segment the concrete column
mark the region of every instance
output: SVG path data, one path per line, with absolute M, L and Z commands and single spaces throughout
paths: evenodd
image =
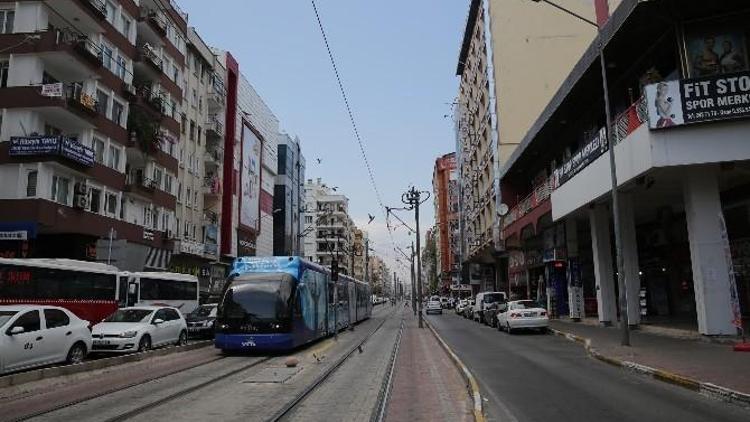
M 614 279 L 611 246 L 610 226 L 609 221 L 610 220 L 608 208 L 603 205 L 595 205 L 594 208 L 589 210 L 589 216 L 591 228 L 592 246 L 597 296 L 598 317 L 601 324 L 606 325 L 610 325 L 617 319 Z
M 698 327 L 701 334 L 708 335 L 726 335 L 737 334 L 731 322 L 732 318 L 729 279 L 729 268 L 725 251 L 726 243 L 721 234 L 720 216 L 722 212 L 719 194 L 717 167 L 713 166 L 691 168 L 686 171 L 683 181 L 685 208 L 690 248 Z
M 639 299 L 640 285 L 639 266 L 633 198 L 631 193 L 620 193 L 620 209 L 622 236 L 623 270 L 625 278 L 626 292 L 626 298 L 628 310 L 628 324 L 632 326 L 637 326 L 640 322 L 640 297 Z

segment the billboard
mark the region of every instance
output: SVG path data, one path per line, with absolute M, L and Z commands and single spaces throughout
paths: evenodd
M 241 186 L 239 206 L 240 207 L 239 220 L 240 224 L 249 228 L 258 229 L 259 223 L 261 170 L 260 163 L 261 159 L 262 143 L 256 134 L 245 123 L 243 126 L 241 152 L 241 167 L 240 182 Z

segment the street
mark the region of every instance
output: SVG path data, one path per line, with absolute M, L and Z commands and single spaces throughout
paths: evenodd
M 426 317 L 429 322 L 477 378 L 485 403 L 485 412 L 489 421 L 537 421 L 562 420 L 591 421 L 615 420 L 620 421 L 748 421 L 750 414 L 741 408 L 703 397 L 696 393 L 634 375 L 587 357 L 582 347 L 557 336 L 533 333 L 507 334 L 458 316 L 449 311 L 441 315 Z

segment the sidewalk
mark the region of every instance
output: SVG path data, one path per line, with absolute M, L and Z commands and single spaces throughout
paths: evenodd
M 631 331 L 631 347 L 620 346 L 620 330 L 615 327 L 603 327 L 566 321 L 552 320 L 549 325 L 553 329 L 591 340 L 591 347 L 605 357 L 623 361 L 627 361 L 686 377 L 700 382 L 713 384 L 750 395 L 750 353 L 734 352 L 731 345 L 710 343 L 698 340 L 674 338 L 635 330 Z
M 428 328 L 419 329 L 417 319 L 412 313 L 411 308 L 404 308 L 404 329 L 395 365 L 393 385 L 386 415 L 387 422 L 416 421 L 473 421 L 472 404 L 465 382 L 454 364 Z

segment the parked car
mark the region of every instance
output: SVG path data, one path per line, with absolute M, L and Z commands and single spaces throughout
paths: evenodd
M 549 326 L 549 320 L 547 310 L 535 301 L 531 300 L 520 300 L 518 301 L 512 301 L 505 304 L 500 304 L 498 308 L 498 312 L 496 317 L 498 330 L 505 330 L 510 334 L 519 329 L 537 329 L 545 332 Z
M 441 305 L 442 309 L 446 309 L 449 308 L 449 304 L 450 304 L 449 298 L 445 297 L 441 297 L 440 300 Z
M 182 345 L 187 343 L 187 323 L 177 308 L 153 306 L 139 306 L 120 309 L 100 323 L 93 327 L 93 351 L 100 352 L 113 352 L 118 353 L 148 350 L 152 348 L 171 344 Z
M 442 309 L 440 301 L 435 300 L 432 300 L 428 301 L 426 306 L 425 313 L 428 314 L 433 313 L 442 314 Z
M 186 319 L 189 336 L 198 338 L 203 337 L 212 337 L 214 332 L 214 326 L 217 315 L 218 304 L 205 304 L 201 305 L 190 313 L 186 315 Z
M 66 309 L 58 307 L 33 305 L 0 305 L 0 374 L 40 366 L 64 362 L 71 364 L 80 363 L 92 348 L 92 336 L 88 328 L 89 322 L 81 319 Z
M 467 301 L 467 305 L 463 308 L 462 312 L 462 316 L 463 316 L 468 319 L 472 318 L 473 310 L 475 303 L 475 299 L 468 299 Z
M 465 308 L 468 304 L 468 301 L 464 299 L 460 299 L 462 300 L 459 300 L 455 308 L 455 313 L 458 315 L 462 315 Z
M 482 292 L 477 294 L 471 318 L 476 321 L 484 323 L 484 312 L 490 305 L 490 304 L 498 302 L 503 303 L 507 301 L 507 297 L 505 292 Z

